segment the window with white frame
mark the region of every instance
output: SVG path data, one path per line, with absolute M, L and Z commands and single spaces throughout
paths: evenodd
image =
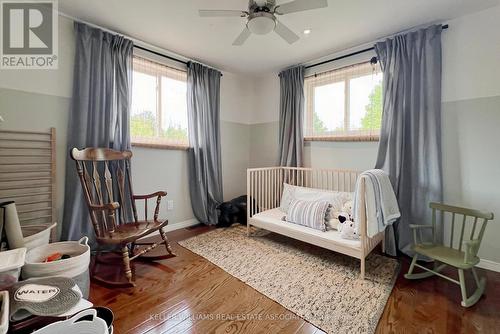
M 132 105 L 130 122 L 131 140 L 133 145 L 170 148 L 185 148 L 189 146 L 188 137 L 187 92 L 187 77 L 186 72 L 163 65 L 134 55 L 133 64 Z
M 375 141 L 379 139 L 382 114 L 382 73 L 380 73 L 378 65 L 373 65 L 367 62 L 307 77 L 304 82 L 305 96 L 305 140 Z

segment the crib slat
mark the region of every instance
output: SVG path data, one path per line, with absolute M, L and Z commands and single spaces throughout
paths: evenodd
M 451 229 L 450 238 L 450 247 L 453 247 L 454 229 L 455 221 L 455 213 L 452 213 Z

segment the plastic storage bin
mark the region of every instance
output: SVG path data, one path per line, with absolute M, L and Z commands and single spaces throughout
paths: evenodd
M 24 264 L 25 260 L 26 252 L 26 248 L 19 248 L 16 249 L 0 252 L 0 290 L 2 290 L 17 282 L 19 278 L 21 270 Z

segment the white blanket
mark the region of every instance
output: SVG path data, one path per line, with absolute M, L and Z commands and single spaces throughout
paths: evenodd
M 355 223 L 360 221 L 356 218 L 361 216 L 361 209 L 359 205 L 361 197 L 359 196 L 364 196 L 365 200 L 366 212 L 367 236 L 372 237 L 385 230 L 386 226 L 392 224 L 401 216 L 395 194 L 387 173 L 378 169 L 372 169 L 362 173 L 358 179 L 356 186 L 353 212 Z M 365 182 L 365 194 L 361 193 L 360 183 Z

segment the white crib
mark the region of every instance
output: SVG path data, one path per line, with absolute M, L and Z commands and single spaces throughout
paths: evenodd
M 283 183 L 304 187 L 335 191 L 354 192 L 357 179 L 361 172 L 349 170 L 340 170 L 284 167 L 271 167 L 267 168 L 247 169 L 247 232 L 250 237 L 250 226 L 254 226 L 280 234 L 350 256 L 361 260 L 361 278 L 364 279 L 365 273 L 365 259 L 376 246 L 384 240 L 384 234 L 380 233 L 371 238 L 366 236 L 366 219 L 364 198 L 361 199 L 360 204 L 362 214 L 359 218 L 360 240 L 348 240 L 340 238 L 340 233 L 336 231 L 330 231 L 324 232 L 302 226 L 281 221 L 276 212 L 279 206 L 283 189 Z M 364 192 L 364 181 L 359 185 Z

